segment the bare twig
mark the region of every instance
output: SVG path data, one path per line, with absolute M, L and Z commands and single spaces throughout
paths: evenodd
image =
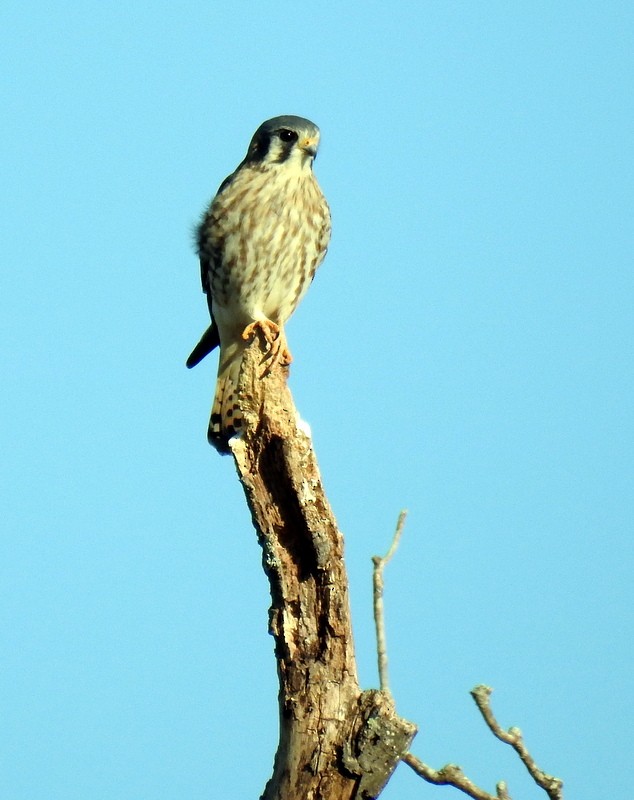
M 374 616 L 376 631 L 378 667 L 380 686 L 381 691 L 390 694 L 388 671 L 388 664 L 385 631 L 384 615 L 383 592 L 384 588 L 383 571 L 386 565 L 392 558 L 398 546 L 407 514 L 407 510 L 402 510 L 399 515 L 392 542 L 385 556 L 373 556 L 373 596 Z
M 511 727 L 507 731 L 503 730 L 497 721 L 490 707 L 490 697 L 493 691 L 489 686 L 479 685 L 472 690 L 471 694 L 491 732 L 500 740 L 510 745 L 518 754 L 533 779 L 547 794 L 551 800 L 563 800 L 563 780 L 550 775 L 539 769 L 523 741 L 521 730 L 516 727 Z
M 475 800 L 511 800 L 506 788 L 506 784 L 502 781 L 497 784 L 497 791 L 495 796 L 479 788 L 466 776 L 458 765 L 448 764 L 436 771 L 409 752 L 401 759 L 406 763 L 421 777 L 428 782 L 438 785 L 449 785 L 460 790 Z
M 497 738 L 513 747 L 526 767 L 536 784 L 546 792 L 550 800 L 563 800 L 563 781 L 545 773 L 537 767 L 534 760 L 524 745 L 521 732 L 518 728 L 513 727 L 506 731 L 501 728 L 491 710 L 490 703 L 491 687 L 480 685 L 474 688 L 471 693 L 488 727 Z M 435 770 L 408 752 L 402 759 L 421 777 L 428 782 L 439 785 L 451 785 L 475 800 L 511 800 L 505 781 L 501 781 L 497 784 L 495 797 L 477 786 L 464 774 L 459 766 L 452 764 L 447 764 L 439 770 Z

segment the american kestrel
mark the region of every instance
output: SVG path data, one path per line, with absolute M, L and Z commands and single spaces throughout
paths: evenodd
M 187 367 L 193 367 L 219 344 L 220 350 L 217 383 L 208 432 L 208 440 L 220 452 L 227 453 L 229 439 L 240 430 L 243 421 L 238 401 L 238 385 L 243 353 L 257 328 L 264 334 L 269 348 L 266 359 L 269 368 L 275 362 L 290 363 L 291 357 L 287 347 L 283 327 L 303 297 L 326 253 L 331 229 L 329 208 L 312 170 L 320 136 L 318 126 L 306 119 L 295 116 L 279 116 L 264 122 L 255 132 L 244 159 L 233 173 L 223 181 L 197 229 L 197 242 L 203 290 L 206 294 L 212 322 L 187 360 Z

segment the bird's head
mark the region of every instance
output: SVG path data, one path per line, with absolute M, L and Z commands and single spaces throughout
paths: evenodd
M 249 163 L 276 164 L 286 163 L 301 169 L 310 169 L 317 152 L 320 135 L 319 128 L 309 120 L 297 116 L 287 115 L 276 117 L 266 121 L 257 129 L 250 143 L 245 161 Z

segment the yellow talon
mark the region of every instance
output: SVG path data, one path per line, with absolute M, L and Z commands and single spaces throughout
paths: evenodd
M 262 363 L 266 363 L 266 367 L 263 373 L 263 377 L 268 374 L 275 365 L 288 366 L 292 361 L 292 356 L 287 346 L 283 330 L 280 326 L 270 320 L 255 320 L 246 326 L 242 334 L 243 340 L 248 340 L 260 333 L 265 340 L 268 346 L 268 351 L 262 359 Z

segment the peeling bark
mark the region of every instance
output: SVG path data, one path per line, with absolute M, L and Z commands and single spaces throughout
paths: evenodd
M 275 645 L 279 682 L 280 738 L 272 775 L 261 798 L 265 800 L 367 800 L 378 796 L 415 735 L 416 727 L 398 717 L 388 692 L 361 692 L 357 678 L 348 596 L 348 583 L 343 557 L 343 540 L 323 488 L 310 437 L 297 426 L 297 414 L 286 382 L 287 370 L 277 364 L 263 376 L 266 342 L 256 339 L 246 351 L 240 383 L 240 398 L 244 421 L 244 435 L 231 441 L 231 448 L 263 554 L 263 567 L 269 580 L 272 600 L 269 622 Z

